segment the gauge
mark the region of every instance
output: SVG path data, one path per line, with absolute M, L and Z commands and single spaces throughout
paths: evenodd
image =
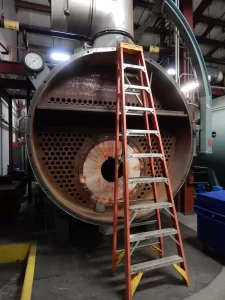
M 44 67 L 44 60 L 42 56 L 37 52 L 29 52 L 25 55 L 24 59 L 24 63 L 25 67 L 34 72 L 36 72 L 41 71 Z

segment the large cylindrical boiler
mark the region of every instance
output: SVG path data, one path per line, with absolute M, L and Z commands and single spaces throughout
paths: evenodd
M 36 93 L 33 99 L 28 118 L 28 151 L 33 170 L 41 186 L 50 199 L 67 212 L 83 220 L 95 223 L 110 223 L 112 219 L 113 184 L 114 164 L 115 104 L 116 76 L 115 51 L 107 48 L 85 50 L 76 55 L 67 63 L 53 70 L 50 77 Z M 178 191 L 188 172 L 192 158 L 192 129 L 190 121 L 190 113 L 187 105 L 173 81 L 158 64 L 150 60 L 146 60 L 148 71 L 153 74 L 152 89 L 170 175 L 174 194 Z M 131 177 L 144 176 L 151 176 L 150 165 L 146 160 L 138 159 L 131 159 L 129 173 Z M 151 186 L 135 185 L 129 185 L 131 199 L 153 199 Z M 147 152 L 146 140 L 142 137 L 129 137 L 128 142 L 128 148 L 130 152 Z M 128 116 L 128 128 L 144 128 L 143 116 Z M 138 99 L 133 95 L 129 95 L 127 99 L 127 105 L 140 106 Z M 165 188 L 159 184 L 159 192 L 160 200 L 165 200 Z M 155 165 L 157 176 L 161 176 L 160 160 L 156 160 Z M 96 204 L 104 205 L 104 213 L 96 212 Z M 119 213 L 121 217 L 123 214 L 123 204 L 121 203 Z M 155 140 L 153 142 L 153 151 L 157 152 Z M 120 186 L 120 201 L 122 202 L 122 186 Z M 124 176 L 120 169 L 119 177 Z M 132 82 L 138 84 L 134 78 Z
M 50 199 L 63 210 L 82 220 L 96 224 L 110 224 L 113 218 L 114 167 L 116 87 L 116 47 L 96 47 L 96 45 L 115 45 L 121 40 L 132 42 L 128 28 L 119 26 L 115 24 L 115 32 L 104 30 L 93 40 L 95 47 L 81 50 L 72 57 L 68 62 L 55 68 L 47 79 L 35 94 L 29 112 L 27 126 L 27 143 L 30 162 L 39 184 Z M 146 57 L 146 64 L 149 75 L 152 79 L 151 85 L 160 128 L 173 191 L 175 195 L 186 178 L 192 159 L 192 133 L 191 116 L 188 104 L 182 96 L 178 87 L 173 80 L 160 65 Z M 129 188 L 131 201 L 135 200 L 140 203 L 153 200 L 152 185 L 130 184 Z M 150 164 L 146 159 L 132 158 L 129 165 L 129 177 L 151 176 Z M 149 152 L 145 136 L 128 137 L 128 153 Z M 131 129 L 144 129 L 144 123 L 143 116 L 128 115 L 127 120 L 127 126 Z M 126 99 L 128 106 L 141 106 L 137 95 L 128 95 Z M 119 218 L 123 218 L 123 186 L 119 185 Z M 159 182 L 158 187 L 160 201 L 166 200 L 165 186 Z M 155 159 L 156 176 L 162 176 L 161 164 L 160 159 Z M 139 213 L 137 220 L 145 219 L 151 212 L 147 211 Z M 133 76 L 128 78 L 131 84 L 138 85 L 137 77 Z M 130 56 L 125 58 L 130 64 L 135 64 L 135 57 Z M 153 138 L 152 151 L 157 153 L 156 142 Z M 119 178 L 123 177 L 122 164 L 119 168 Z M 106 0 L 121 4 L 123 0 Z M 126 20 L 127 11 L 123 9 L 124 18 Z M 132 1 L 126 0 L 129 8 Z M 133 12 L 131 10 L 130 15 L 131 20 Z M 79 1 L 80 5 L 85 1 Z M 89 3 L 97 3 L 95 0 Z

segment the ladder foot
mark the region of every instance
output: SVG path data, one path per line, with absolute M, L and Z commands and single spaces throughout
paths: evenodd
M 173 267 L 178 271 L 182 278 L 184 280 L 188 287 L 190 287 L 190 283 L 189 278 L 187 274 L 183 268 L 182 268 L 177 264 L 173 264 Z
M 143 275 L 143 272 L 139 272 L 141 273 L 138 273 L 134 275 L 131 276 L 131 290 L 132 296 L 133 296 L 136 290 Z

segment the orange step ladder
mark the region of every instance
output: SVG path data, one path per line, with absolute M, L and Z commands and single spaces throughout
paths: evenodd
M 125 270 L 126 300 L 131 300 L 140 281 L 144 272 L 169 265 L 173 265 L 189 286 L 189 280 L 187 266 L 180 232 L 169 175 L 156 113 L 144 57 L 142 46 L 120 43 L 117 50 L 117 81 L 116 124 L 115 159 L 114 212 L 113 235 L 112 273 L 115 274 L 117 266 L 124 257 L 125 261 Z M 140 211 L 150 211 L 155 210 L 157 223 L 157 230 L 148 231 L 134 234 L 130 234 L 130 230 L 131 224 Z M 157 243 L 149 244 L 151 248 L 160 258 L 135 264 L 131 264 L 131 257 L 134 251 L 138 248 L 140 242 L 152 239 L 158 239 Z M 152 186 L 154 200 L 150 200 L 143 204 L 138 204 L 139 199 L 134 204 L 133 200 L 130 204 L 129 193 L 129 183 L 140 184 L 148 184 Z M 118 255 L 117 246 L 118 214 L 118 187 L 121 179 L 123 183 L 124 227 L 124 249 Z M 128 172 L 129 160 L 133 158 L 148 159 L 151 167 L 151 177 L 135 177 L 129 178 Z M 128 153 L 127 142 L 129 136 L 142 136 L 146 137 L 149 153 Z M 176 242 L 177 252 L 175 255 L 164 257 L 163 237 L 169 236 Z M 144 120 L 143 129 L 127 129 L 127 114 L 143 116 Z M 167 210 L 172 219 L 172 228 L 162 228 L 160 211 L 163 209 Z M 165 187 L 167 196 L 167 202 L 158 202 L 157 183 L 163 183 Z M 126 94 L 132 94 L 138 97 L 141 107 L 126 106 Z M 160 159 L 162 171 L 164 177 L 155 177 L 154 159 Z M 128 79 L 129 73 L 124 73 L 129 70 L 139 81 L 140 85 L 132 85 Z M 158 153 L 152 153 L 152 138 L 153 134 L 156 138 Z M 119 165 L 121 161 L 123 164 L 123 177 L 119 179 L 118 176 Z M 136 59 L 136 64 L 125 63 L 125 59 L 131 57 Z M 122 155 L 120 147 L 120 139 L 122 143 Z M 150 130 L 150 123 L 152 128 Z

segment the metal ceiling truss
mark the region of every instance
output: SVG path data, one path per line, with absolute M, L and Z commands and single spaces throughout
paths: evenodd
M 202 0 L 198 7 L 197 8 L 194 13 L 194 25 L 195 27 L 196 23 L 200 22 L 200 18 L 201 18 L 204 11 L 212 4 L 213 0 Z

